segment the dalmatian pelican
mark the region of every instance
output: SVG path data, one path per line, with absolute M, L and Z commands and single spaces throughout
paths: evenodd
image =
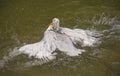
M 52 22 L 49 26 L 44 33 L 44 36 L 40 42 L 35 43 L 31 44 L 27 44 L 19 48 L 16 48 L 16 47 L 7 55 L 9 56 L 4 56 L 2 60 L 0 60 L 0 68 L 3 68 L 7 62 L 11 60 L 15 57 L 21 54 L 25 54 L 29 56 L 29 57 L 33 57 L 37 59 L 38 60 L 40 61 L 31 61 L 25 64 L 29 65 L 27 64 L 32 63 L 34 63 L 32 64 L 37 63 L 34 65 L 39 64 L 37 65 L 42 64 L 48 62 L 55 59 L 57 54 L 59 54 L 55 51 L 60 51 L 69 56 L 78 56 L 84 52 L 86 51 L 83 49 L 76 48 L 76 44 L 77 46 L 78 44 L 82 47 L 88 46 L 90 47 L 94 46 L 94 45 L 97 41 L 98 40 L 94 35 L 95 32 L 89 31 L 90 30 L 76 29 L 72 29 L 68 28 L 60 27 L 60 20 L 57 18 L 53 18 Z
M 49 26 L 44 33 L 44 36 L 41 41 L 36 43 L 30 44 L 25 45 L 20 48 L 19 47 L 19 52 L 24 53 L 22 54 L 26 54 L 30 57 L 32 56 L 36 58 L 42 59 L 43 61 L 45 60 L 50 61 L 48 60 L 52 60 L 56 58 L 56 54 L 58 54 L 53 52 L 57 51 L 60 51 L 67 55 L 72 56 L 77 56 L 81 54 L 83 53 L 81 52 L 85 52 L 85 50 L 76 48 L 75 45 L 80 44 L 82 47 L 87 46 L 93 46 L 94 42 L 95 44 L 96 39 L 93 37 L 87 34 L 87 31 L 80 29 L 72 29 L 61 27 L 60 26 L 60 20 L 57 18 L 53 18 L 52 22 Z

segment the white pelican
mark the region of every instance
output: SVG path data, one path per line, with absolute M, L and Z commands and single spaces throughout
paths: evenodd
M 52 22 L 44 33 L 44 35 L 43 39 L 39 42 L 31 44 L 28 44 L 23 46 L 19 48 L 14 48 L 13 51 L 12 51 L 7 55 L 9 56 L 4 56 L 2 60 L 0 60 L 0 69 L 4 67 L 7 62 L 11 60 L 15 57 L 21 54 L 27 54 L 30 58 L 31 56 L 39 59 L 39 61 L 31 61 L 26 63 L 26 65 L 29 65 L 31 63 L 35 65 L 37 65 L 45 63 L 50 61 L 56 58 L 56 54 L 58 54 L 54 52 L 56 51 L 60 51 L 66 54 L 66 55 L 73 56 L 77 56 L 81 54 L 83 52 L 85 52 L 85 50 L 76 48 L 74 45 L 80 44 L 82 47 L 87 46 L 93 46 L 95 42 L 96 43 L 98 39 L 94 37 L 96 33 L 95 31 L 86 30 L 78 29 L 72 29 L 60 27 L 60 22 L 58 18 L 54 18 L 52 21 Z
M 43 39 L 39 42 L 31 44 L 28 44 L 20 48 L 19 47 L 19 52 L 24 53 L 22 54 L 27 54 L 31 57 L 32 56 L 36 58 L 42 59 L 44 61 L 48 60 L 52 60 L 56 58 L 56 56 L 54 56 L 58 53 L 52 53 L 57 50 L 58 50 L 65 53 L 66 55 L 73 56 L 77 56 L 86 50 L 79 49 L 74 46 L 74 45 L 79 44 L 81 44 L 81 46 L 91 46 L 95 43 L 96 39 L 93 37 L 87 34 L 87 31 L 80 29 L 72 29 L 60 27 L 60 22 L 58 18 L 54 18 L 52 21 L 52 22 L 44 33 L 44 35 Z

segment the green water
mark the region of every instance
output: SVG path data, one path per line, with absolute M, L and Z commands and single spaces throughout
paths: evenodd
M 120 0 L 0 0 L 0 59 L 2 59 L 4 55 L 6 55 L 15 47 L 19 47 L 26 43 L 26 44 L 40 41 L 43 36 L 43 34 L 48 25 L 51 21 L 52 18 L 56 17 L 60 19 L 61 20 L 61 24 L 63 27 L 67 27 L 71 28 L 77 25 L 78 25 L 78 28 L 82 28 L 85 29 L 89 28 L 93 26 L 93 23 L 90 22 L 95 16 L 99 18 L 102 14 L 109 18 L 113 18 L 116 16 L 119 22 L 120 12 Z M 27 56 L 23 55 L 13 58 L 13 60 L 7 63 L 6 67 L 1 70 L 0 71 L 0 76 L 120 76 L 120 36 L 120 32 L 118 32 L 120 29 L 116 30 L 113 31 L 115 31 L 113 35 L 109 38 L 105 37 L 110 35 L 105 34 L 102 40 L 102 44 L 100 46 L 92 48 L 85 48 L 87 51 L 81 55 L 77 57 L 70 57 L 65 55 L 61 53 L 57 56 L 57 59 L 48 63 L 42 65 L 38 65 L 30 67 L 23 67 L 22 64 L 27 61 L 29 60 Z M 111 28 L 111 26 L 103 25 L 96 26 L 97 31 L 98 30 L 102 30 Z

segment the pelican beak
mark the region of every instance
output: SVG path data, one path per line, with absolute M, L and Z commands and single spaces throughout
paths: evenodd
M 48 26 L 47 30 L 53 30 L 53 23 L 50 23 Z
M 52 23 L 49 24 L 51 25 L 49 26 L 54 27 L 54 24 Z

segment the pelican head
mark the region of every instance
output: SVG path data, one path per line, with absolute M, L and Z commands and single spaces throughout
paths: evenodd
M 53 18 L 52 22 L 53 26 L 55 26 L 59 27 L 59 22 L 60 22 L 58 18 Z
M 60 20 L 57 18 L 53 18 L 52 21 L 53 22 L 49 25 L 48 30 L 51 30 L 58 31 L 59 29 Z
M 59 28 L 59 26 L 60 22 L 58 18 L 53 18 L 52 21 L 52 25 L 54 30 L 58 30 Z

